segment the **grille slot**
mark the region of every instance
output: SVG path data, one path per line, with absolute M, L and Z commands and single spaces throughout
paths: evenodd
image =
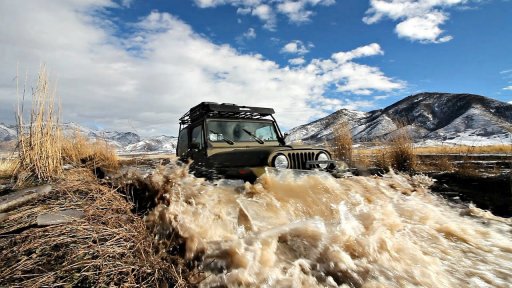
M 307 161 L 311 161 L 315 159 L 314 158 L 315 153 L 313 152 L 290 152 L 288 153 L 287 153 L 290 163 L 290 168 L 293 169 L 307 169 L 306 164 Z

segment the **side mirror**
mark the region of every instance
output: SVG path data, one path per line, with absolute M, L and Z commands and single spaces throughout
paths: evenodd
M 285 132 L 283 136 L 285 138 L 289 136 L 289 133 L 287 132 Z

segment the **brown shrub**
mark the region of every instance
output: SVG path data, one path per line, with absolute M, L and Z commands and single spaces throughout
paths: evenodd
M 414 171 L 417 160 L 416 154 L 415 153 L 412 139 L 403 124 L 402 127 L 395 131 L 395 135 L 390 139 L 389 144 L 389 148 L 391 167 L 396 170 L 406 172 L 410 172 Z
M 349 165 L 352 163 L 353 141 L 349 123 L 345 121 L 342 121 L 334 126 L 333 131 L 333 142 L 332 147 L 333 153 L 335 158 L 344 161 Z

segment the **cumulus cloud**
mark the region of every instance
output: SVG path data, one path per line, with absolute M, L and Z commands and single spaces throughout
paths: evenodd
M 264 28 L 271 30 L 274 30 L 276 25 L 277 14 L 285 15 L 291 23 L 296 23 L 298 24 L 310 21 L 312 16 L 316 13 L 311 9 L 318 5 L 325 6 L 329 6 L 334 4 L 336 0 L 282 0 L 278 1 L 272 0 L 194 0 L 197 6 L 201 8 L 210 8 L 225 5 L 229 5 L 237 7 L 237 14 L 257 16 L 264 24 Z
M 503 88 L 503 90 L 508 90 L 512 91 L 512 85 L 510 86 L 506 86 L 508 87 Z
M 298 40 L 293 40 L 285 45 L 281 50 L 281 53 L 285 53 L 302 55 L 308 53 L 310 48 L 314 47 L 314 45 L 310 43 L 306 46 L 302 41 Z
M 379 44 L 375 43 L 372 43 L 372 44 L 360 47 L 348 52 L 339 52 L 332 55 L 332 58 L 336 60 L 337 62 L 342 63 L 350 61 L 356 58 L 371 56 L 379 55 L 383 55 L 384 53 L 381 48 Z
M 301 65 L 305 63 L 306 62 L 304 58 L 302 57 L 296 57 L 298 58 L 293 58 L 288 60 L 288 62 L 292 65 Z
M 330 98 L 326 96 L 332 87 L 343 93 L 370 94 L 374 91 L 388 91 L 402 88 L 406 84 L 385 75 L 379 68 L 355 63 L 353 59 L 384 53 L 376 43 L 345 52 L 335 53 L 328 59 L 314 59 L 303 66 L 293 68 L 283 67 L 257 54 L 242 54 L 228 45 L 217 45 L 195 32 L 189 25 L 170 14 L 154 11 L 136 23 L 131 24 L 131 33 L 116 33 L 115 28 L 104 13 L 106 8 L 118 9 L 114 2 L 107 0 L 80 1 L 76 0 L 50 0 L 46 1 L 0 3 L 0 18 L 7 23 L 17 24 L 0 26 L 0 48 L 3 60 L 0 70 L 0 121 L 12 122 L 16 100 L 15 79 L 18 63 L 21 72 L 29 71 L 28 79 L 33 79 L 41 62 L 46 62 L 51 73 L 50 78 L 58 81 L 57 91 L 62 103 L 63 121 L 71 121 L 120 130 L 135 130 L 144 135 L 160 133 L 176 134 L 178 118 L 190 108 L 202 101 L 237 103 L 247 105 L 275 107 L 279 121 L 285 127 L 290 128 L 338 109 L 347 103 L 338 98 Z
M 362 20 L 368 24 L 374 24 L 385 18 L 389 18 L 400 23 L 395 26 L 395 31 L 399 37 L 405 38 L 414 41 L 418 41 L 424 43 L 440 43 L 450 41 L 453 37 L 444 33 L 440 26 L 448 20 L 448 13 L 444 11 L 446 8 L 465 5 L 470 0 L 370 0 L 370 8 L 366 11 L 366 15 Z

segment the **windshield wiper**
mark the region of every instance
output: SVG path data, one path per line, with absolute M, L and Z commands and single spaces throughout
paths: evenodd
M 244 128 L 241 129 L 248 134 L 260 144 L 264 144 L 264 141 L 255 135 L 251 132 L 247 130 Z
M 223 135 L 212 130 L 209 130 L 210 132 L 215 134 L 218 135 L 222 135 L 222 140 L 231 145 L 234 145 L 234 141 L 231 140 L 224 137 Z

